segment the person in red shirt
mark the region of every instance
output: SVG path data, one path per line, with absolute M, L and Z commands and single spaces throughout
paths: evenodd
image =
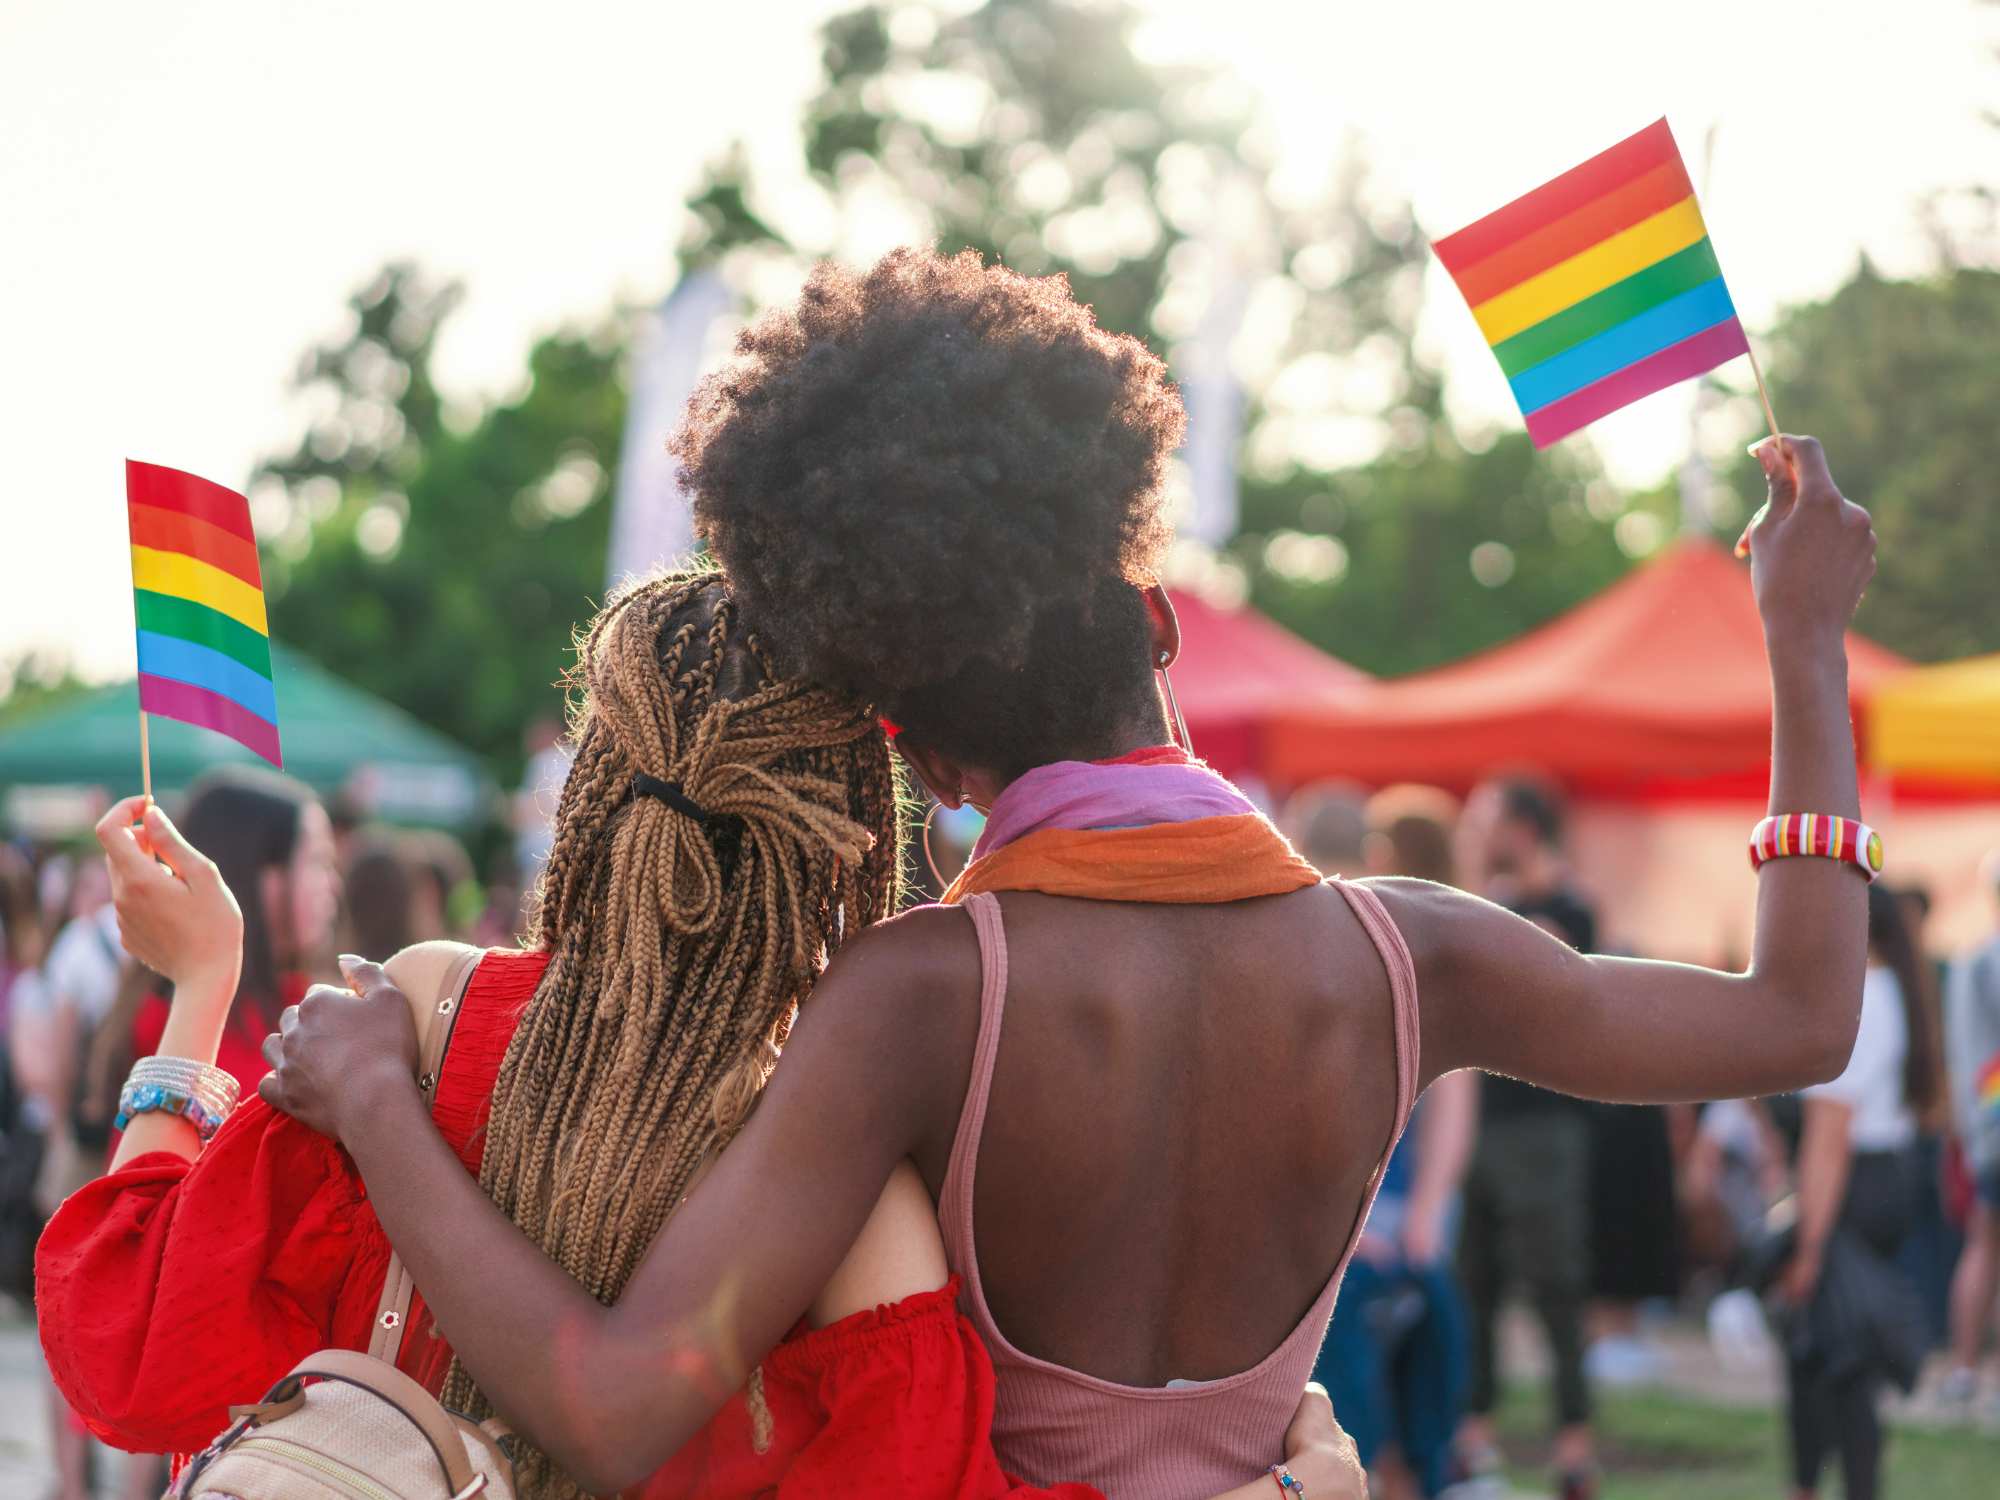
M 829 950 L 894 909 L 900 893 L 898 796 L 885 735 L 859 699 L 779 676 L 741 623 L 718 574 L 657 579 L 608 606 L 584 646 L 577 764 L 563 792 L 534 949 L 480 954 L 456 1012 L 431 1116 L 446 1142 L 519 1228 L 598 1298 L 614 1299 L 665 1220 L 749 1113 Z M 115 1443 L 189 1452 L 221 1430 L 227 1405 L 255 1399 L 300 1357 L 320 1347 L 368 1348 L 390 1250 L 351 1158 L 325 1136 L 249 1097 L 205 1149 L 189 1121 L 158 1111 L 135 1116 L 110 1175 L 63 1206 L 41 1243 L 42 1335 L 54 1378 L 96 1432 Z M 846 1495 L 1101 1500 L 1087 1485 L 1030 1489 L 1004 1473 L 992 1450 L 993 1366 L 956 1302 L 929 1194 L 908 1166 L 894 1173 L 849 1254 L 787 1339 L 754 1369 L 705 1369 L 722 1407 L 640 1490 L 646 1496 Z M 240 918 L 224 881 L 155 808 L 135 833 L 136 798 L 101 823 L 128 944 L 178 983 L 160 1046 L 167 1056 L 212 1059 L 235 991 Z M 1286 1451 L 1314 1499 L 1360 1495 L 1358 1473 L 1323 1395 L 1306 1395 Z M 453 1405 L 482 1416 L 491 1409 L 423 1309 L 420 1292 L 402 1329 L 396 1363 Z M 420 1004 L 442 995 L 457 945 L 425 944 L 392 958 L 386 970 Z M 528 1495 L 576 1494 L 571 1477 L 524 1445 L 516 1467 Z M 1271 1477 L 1248 1474 L 1233 1500 L 1269 1500 Z

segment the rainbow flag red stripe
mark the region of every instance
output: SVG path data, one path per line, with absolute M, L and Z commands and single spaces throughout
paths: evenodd
M 257 547 L 246 497 L 183 471 L 127 460 L 127 491 L 137 630 L 140 703 L 144 711 L 222 732 L 278 767 L 282 763 L 268 634 Z
M 1543 447 L 1644 396 L 1706 371 L 1749 350 L 1683 163 L 1665 118 L 1434 245 L 1506 374 L 1536 447 Z

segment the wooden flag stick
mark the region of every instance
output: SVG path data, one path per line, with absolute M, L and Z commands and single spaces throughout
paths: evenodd
M 141 733 L 142 765 L 142 788 L 146 805 L 152 804 L 148 720 L 147 712 L 142 708 L 139 713 Z
M 1746 352 L 1750 361 L 1760 397 L 1773 438 L 1782 442 L 1780 430 L 1776 421 L 1762 374 L 1753 350 L 1749 348 L 1746 339 Z
M 1754 352 L 1746 341 L 1746 353 L 1750 361 L 1759 394 L 1779 457 L 1787 462 L 1781 433 L 1773 411 L 1763 377 Z M 1752 518 L 1734 547 L 1734 555 L 1739 559 L 1747 557 L 1750 551 L 1749 540 L 1750 530 L 1768 509 L 1768 500 Z M 1751 447 L 1754 454 L 1756 445 Z

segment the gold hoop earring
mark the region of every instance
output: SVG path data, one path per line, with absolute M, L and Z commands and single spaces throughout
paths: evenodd
M 1163 651 L 1157 672 L 1165 691 L 1168 704 L 1171 711 L 1173 727 L 1176 731 L 1180 748 L 1192 755 L 1191 742 L 1185 721 L 1178 706 L 1167 667 L 1168 655 Z

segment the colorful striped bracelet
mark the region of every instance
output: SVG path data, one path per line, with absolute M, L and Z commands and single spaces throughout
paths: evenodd
M 1860 869 L 1872 884 L 1883 869 L 1883 845 L 1879 834 L 1858 820 L 1822 814 L 1789 814 L 1764 818 L 1753 831 L 1749 849 L 1750 862 L 1754 871 L 1771 858 L 1800 855 L 1822 856 L 1850 862 Z

